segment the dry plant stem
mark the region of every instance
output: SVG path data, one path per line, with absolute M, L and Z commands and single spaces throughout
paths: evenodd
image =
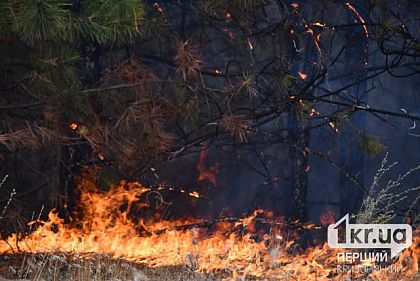
M 2 220 L 11 202 L 13 198 L 13 197 L 16 193 L 15 189 L 13 189 L 6 204 L 3 209 L 2 213 L 0 215 L 0 220 Z M 6 181 L 8 177 L 8 175 L 6 175 L 2 180 L 0 183 L 0 189 L 3 186 Z
M 392 208 L 404 200 L 406 200 L 411 193 L 417 194 L 420 189 L 420 185 L 403 191 L 398 191 L 397 189 L 408 176 L 420 170 L 420 165 L 417 166 L 400 175 L 394 180 L 389 180 L 383 188 L 381 188 L 381 180 L 397 163 L 388 164 L 388 152 L 382 162 L 380 167 L 374 177 L 371 185 L 368 190 L 368 192 L 362 203 L 360 211 L 355 216 L 357 223 L 385 223 L 390 221 L 395 218 L 396 214 Z M 420 195 L 416 195 L 410 206 L 413 207 L 418 202 Z

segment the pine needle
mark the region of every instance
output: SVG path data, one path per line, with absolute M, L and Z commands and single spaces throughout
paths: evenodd
M 359 144 L 360 148 L 368 154 L 368 156 L 372 158 L 378 155 L 387 148 L 386 147 L 386 146 L 381 143 L 379 137 L 375 135 L 371 134 L 364 133 L 360 133 L 359 136 Z

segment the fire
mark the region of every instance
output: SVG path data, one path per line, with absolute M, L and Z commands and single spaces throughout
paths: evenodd
M 153 5 L 157 11 L 163 15 L 163 10 L 159 3 L 155 2 Z
M 306 25 L 307 29 L 306 31 L 314 38 L 314 43 L 317 51 L 320 56 L 322 53 L 322 52 L 321 48 L 318 42 L 320 40 L 320 36 L 315 36 L 314 30 L 307 26 Z
M 356 16 L 362 24 L 366 38 L 368 38 L 369 35 L 368 30 L 366 26 L 365 20 L 364 19 L 357 10 L 356 8 L 349 3 L 345 3 L 345 4 Z
M 203 146 L 203 150 L 201 150 L 199 158 L 199 161 L 197 165 L 197 169 L 199 173 L 199 175 L 197 179 L 198 182 L 207 181 L 213 185 L 214 187 L 218 185 L 217 184 L 216 176 L 219 172 L 219 166 L 217 163 L 213 165 L 209 168 L 207 169 L 205 164 L 207 156 L 207 149 L 205 145 Z
M 335 221 L 335 213 L 331 206 L 327 205 L 325 208 L 324 213 L 320 215 L 319 220 L 320 218 L 320 221 L 323 226 L 328 226 L 326 225 L 333 224 Z
M 346 7 L 355 14 L 359 21 L 362 25 L 366 39 L 370 38 L 369 37 L 369 33 L 367 28 L 366 23 L 364 19 L 357 10 L 354 6 L 347 2 L 346 4 L 345 2 Z M 367 55 L 368 49 L 368 43 L 366 43 L 364 50 Z M 364 64 L 367 68 L 368 65 L 368 61 L 366 56 L 364 63 Z M 357 20 L 354 20 L 355 23 L 357 23 Z
M 314 108 L 312 108 L 310 112 L 310 117 L 318 116 L 320 113 Z
M 248 37 L 247 40 L 247 41 L 249 49 L 252 51 L 253 49 L 254 48 L 252 43 Z
M 80 202 L 74 215 L 67 224 L 54 210 L 50 212 L 48 221 L 36 221 L 31 224 L 36 229 L 25 237 L 20 236 L 4 237 L 0 241 L 0 253 L 10 253 L 23 252 L 34 253 L 61 252 L 70 255 L 84 255 L 88 257 L 99 254 L 105 254 L 115 258 L 120 258 L 153 267 L 185 265 L 194 270 L 207 273 L 228 272 L 233 278 L 251 277 L 263 279 L 290 280 L 344 280 L 343 274 L 334 270 L 337 251 L 328 248 L 327 244 L 304 248 L 299 245 L 297 233 L 313 229 L 315 225 L 287 224 L 283 218 L 275 218 L 271 212 L 257 210 L 251 216 L 240 218 L 220 218 L 212 223 L 198 218 L 168 221 L 155 219 L 144 219 L 137 217 L 142 210 L 150 208 L 148 194 L 158 192 L 137 182 L 131 183 L 123 182 L 107 191 L 100 191 L 90 182 L 86 180 L 80 184 Z M 418 232 L 412 246 L 400 255 L 397 263 L 403 266 L 402 276 L 412 276 L 418 272 L 419 237 Z M 377 280 L 395 280 L 400 279 L 386 272 L 375 272 L 372 276 Z M 262 233 L 255 231 L 257 222 L 268 226 L 269 231 Z M 199 231 L 202 227 L 207 227 L 207 231 Z
M 335 123 L 331 121 L 330 122 L 329 120 L 328 125 L 331 129 L 337 133 L 339 132 L 339 129 L 337 128 Z
M 72 123 L 72 125 L 71 123 L 69 127 L 73 130 L 76 130 L 78 127 L 77 123 Z
M 196 198 L 200 198 L 200 194 L 196 191 L 192 191 L 194 192 L 190 192 L 189 195 Z
M 301 79 L 304 80 L 307 78 L 307 74 L 300 71 L 298 71 L 298 74 Z
M 324 28 L 326 27 L 326 24 L 322 22 L 313 22 L 312 25 Z

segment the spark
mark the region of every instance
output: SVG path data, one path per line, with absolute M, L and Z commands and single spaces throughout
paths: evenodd
M 156 10 L 162 14 L 163 14 L 163 10 L 159 3 L 155 2 L 153 5 L 156 9 Z
M 72 130 L 76 130 L 78 127 L 78 125 L 76 123 L 72 123 L 71 125 L 70 123 L 70 127 Z
M 192 191 L 194 192 L 190 192 L 189 194 L 191 197 L 200 198 L 200 194 L 196 191 Z
M 315 22 L 311 24 L 314 26 L 317 26 L 325 28 L 326 27 L 325 23 L 319 22 Z
M 250 50 L 254 50 L 252 49 L 254 48 L 252 43 L 248 37 L 247 40 L 248 46 Z
M 301 79 L 304 80 L 307 78 L 307 74 L 304 73 L 300 71 L 298 71 L 298 74 Z
M 335 127 L 337 126 L 331 121 L 327 123 L 329 124 L 328 125 L 337 133 L 339 132 L 339 129 Z
M 319 115 L 319 112 L 314 108 L 312 108 L 310 114 L 311 117 Z

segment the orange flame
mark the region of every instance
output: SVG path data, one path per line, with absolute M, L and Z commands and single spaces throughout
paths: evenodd
M 321 224 L 324 226 L 331 224 L 333 224 L 335 221 L 335 213 L 331 206 L 327 205 L 324 210 L 324 213 L 320 215 L 319 219 L 320 219 Z
M 345 4 L 356 16 L 362 24 L 366 38 L 368 38 L 369 35 L 368 30 L 366 26 L 364 18 L 363 18 L 354 6 L 353 6 L 349 3 L 345 3 Z
M 307 74 L 304 73 L 300 71 L 298 71 L 298 74 L 301 79 L 304 80 L 307 78 Z
M 342 280 L 350 278 L 365 278 L 364 273 L 359 274 L 352 272 L 347 274 L 334 271 L 337 252 L 326 245 L 308 248 L 304 250 L 296 246 L 297 232 L 281 230 L 283 219 L 276 220 L 279 224 L 271 226 L 269 231 L 258 238 L 256 234 L 242 231 L 241 229 L 254 229 L 253 225 L 262 213 L 267 217 L 273 216 L 271 212 L 256 211 L 251 216 L 236 220 L 236 223 L 221 220 L 215 224 L 216 230 L 211 233 L 198 231 L 195 227 L 180 227 L 189 224 L 203 225 L 204 221 L 197 219 L 162 221 L 137 219 L 132 214 L 138 214 L 142 208 L 150 208 L 147 200 L 143 200 L 150 191 L 156 193 L 156 190 L 144 186 L 139 183 L 122 183 L 105 192 L 98 191 L 93 184 L 85 180 L 80 186 L 81 195 L 78 208 L 78 212 L 68 224 L 54 211 L 50 212 L 48 222 L 38 221 L 31 223 L 39 226 L 24 239 L 20 236 L 4 237 L 0 240 L 0 253 L 14 253 L 18 251 L 35 253 L 60 252 L 90 256 L 94 254 L 105 254 L 113 257 L 144 264 L 150 267 L 188 265 L 190 258 L 194 258 L 195 265 L 193 270 L 210 273 L 223 271 L 231 273 L 231 277 L 249 277 L 264 280 L 270 279 L 289 280 Z M 397 264 L 402 266 L 402 271 L 397 275 L 384 271 L 371 274 L 374 280 L 401 280 L 401 277 L 413 277 L 418 271 L 418 263 L 420 236 L 417 231 L 413 244 L 400 255 Z M 307 225 L 303 229 L 311 229 L 314 225 Z
M 216 176 L 219 172 L 219 166 L 217 163 L 213 165 L 208 169 L 207 169 L 205 164 L 207 156 L 207 152 L 208 152 L 206 148 L 205 148 L 200 152 L 199 161 L 197 167 L 199 174 L 197 181 L 204 181 L 206 180 L 211 183 L 214 187 L 217 186 Z

